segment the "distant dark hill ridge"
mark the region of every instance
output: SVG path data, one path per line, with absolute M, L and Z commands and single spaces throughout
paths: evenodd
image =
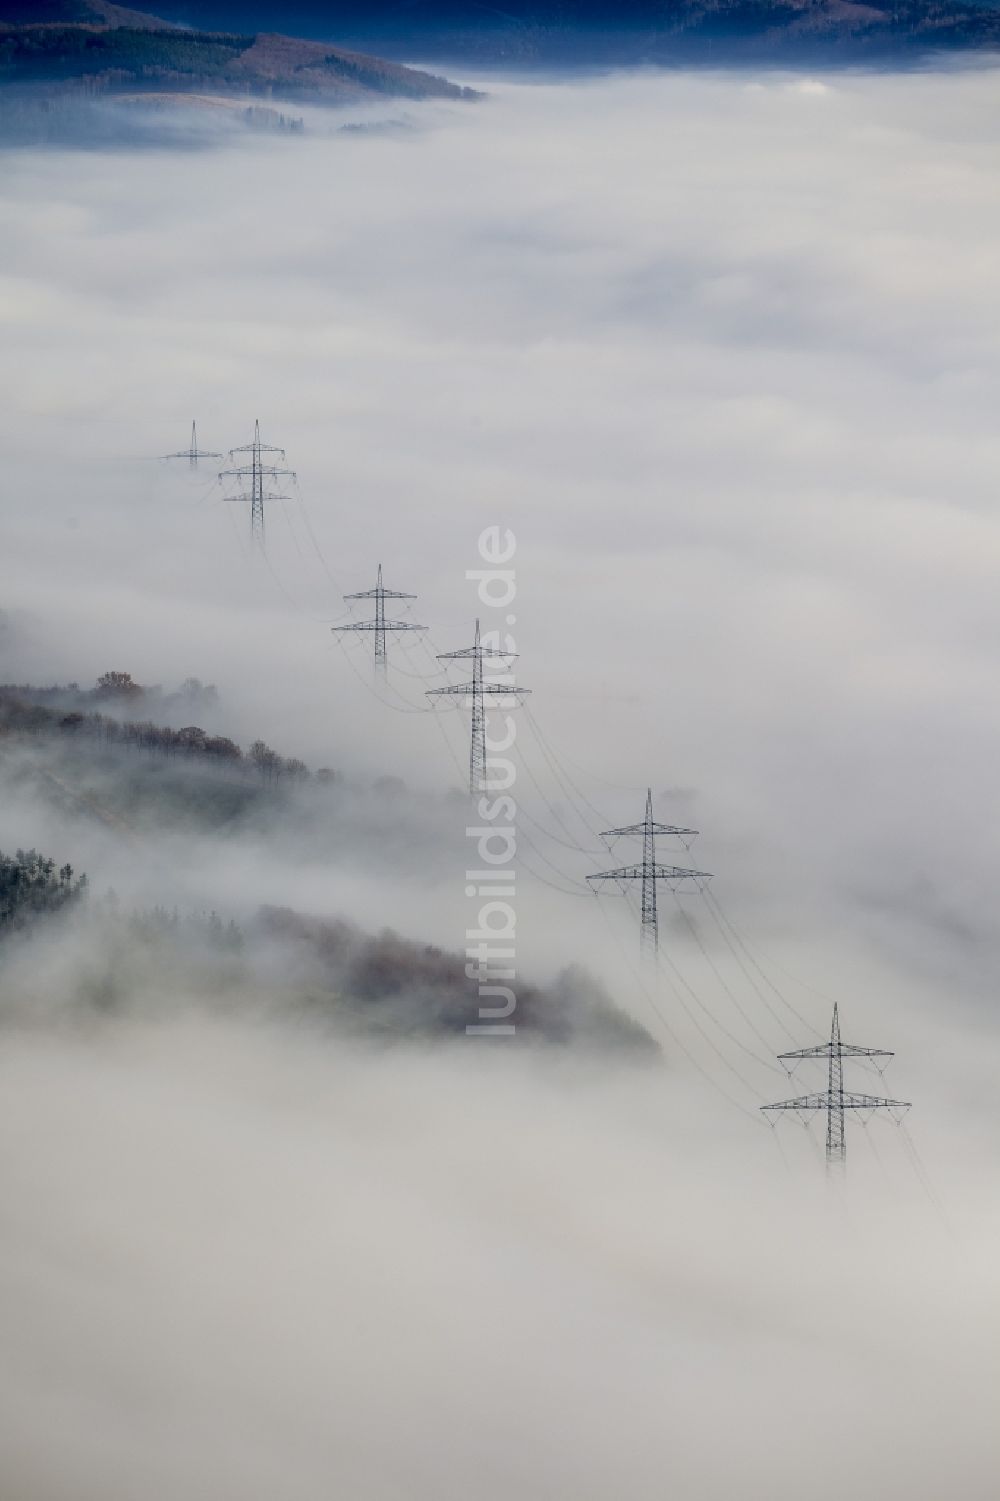
M 135 91 L 264 96 L 342 104 L 374 95 L 412 99 L 476 97 L 472 93 L 432 74 L 314 40 L 302 40 L 277 34 L 192 31 L 94 0 L 43 0 L 40 7 L 27 7 L 23 0 L 0 0 L 0 84 L 89 89 L 90 93 Z M 20 20 L 28 10 L 34 12 L 31 25 Z M 39 9 L 46 18 L 44 25 L 36 22 Z
M 164 0 L 156 7 L 165 17 L 215 28 L 282 29 L 393 57 L 527 66 L 815 60 L 834 63 L 916 57 L 937 51 L 1000 49 L 1000 17 L 994 8 L 971 0 L 754 0 L 508 0 L 496 8 L 467 0 L 301 0 Z
M 144 29 L 162 29 L 171 24 L 166 19 L 149 13 L 148 9 L 132 9 L 112 3 L 108 0 L 4 0 L 0 5 L 0 22 L 19 25 L 81 24 Z

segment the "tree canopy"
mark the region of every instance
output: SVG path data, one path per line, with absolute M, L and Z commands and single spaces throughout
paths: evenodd
M 57 869 L 55 861 L 40 854 L 33 849 L 26 852 L 18 849 L 13 857 L 0 853 L 0 931 L 22 928 L 39 917 L 57 912 L 77 902 L 87 888 L 86 874 L 74 879 L 73 866 L 66 864 Z

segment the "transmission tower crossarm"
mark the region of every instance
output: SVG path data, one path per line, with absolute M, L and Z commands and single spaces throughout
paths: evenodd
M 911 1102 L 854 1092 L 844 1092 L 842 1096 L 843 1108 L 862 1110 L 870 1109 L 895 1109 L 906 1110 L 911 1108 Z
M 437 654 L 437 660 L 459 659 L 492 658 L 511 659 L 517 656 L 517 653 L 501 651 L 478 646 L 454 651 Z
M 221 497 L 224 502 L 238 502 L 247 503 L 252 501 L 254 497 L 251 494 L 247 493 Z M 260 501 L 285 500 L 292 498 L 288 495 L 271 492 L 265 492 L 256 498 Z
M 689 878 L 708 880 L 712 879 L 712 874 L 707 872 L 657 863 L 651 864 L 636 864 L 594 874 L 587 877 L 588 881 L 612 880 L 616 881 L 633 880 L 640 880 L 644 877 L 667 881 Z
M 825 1057 L 829 1057 L 833 1045 L 829 1041 L 821 1044 L 776 1055 L 780 1061 Z M 835 1050 L 845 1057 L 880 1057 L 891 1058 L 895 1056 L 893 1051 L 840 1043 Z
M 287 477 L 295 478 L 294 471 L 263 465 L 246 465 L 220 471 L 219 478 L 230 477 L 244 478 L 250 476 L 273 479 Z
M 163 455 L 163 459 L 186 458 L 194 465 L 199 458 L 218 458 L 222 456 L 220 453 L 200 450 L 197 443 L 196 421 L 192 421 L 190 449 Z
M 656 835 L 688 837 L 695 838 L 699 831 L 654 822 L 648 825 L 640 824 L 604 831 L 600 837 L 609 838 L 632 836 L 643 837 L 648 831 Z
M 279 453 L 284 460 L 285 454 L 285 449 L 264 443 L 260 440 L 259 429 L 259 418 L 255 422 L 254 439 L 250 444 L 234 447 L 229 450 L 230 457 L 237 453 L 248 452 L 255 455 L 265 452 Z
M 387 619 L 383 621 L 368 620 L 330 627 L 335 631 L 370 631 L 381 630 L 406 631 L 416 631 L 427 630 L 426 626 L 416 623 L 400 622 Z
M 511 684 L 475 683 L 465 683 L 430 690 L 426 690 L 428 696 L 439 696 L 443 695 L 466 696 L 477 693 L 485 697 L 516 696 L 521 697 L 530 695 L 531 690 Z
M 344 600 L 387 599 L 413 599 L 418 598 L 415 594 L 387 589 L 379 586 L 373 589 L 343 595 Z
M 342 597 L 346 600 L 387 599 L 414 599 L 418 596 L 414 594 L 386 589 L 378 589 L 346 594 Z
M 828 1103 L 828 1094 L 824 1092 L 810 1094 L 779 1102 L 761 1105 L 761 1111 L 798 1111 L 827 1109 Z
M 911 1102 L 903 1101 L 860 1093 L 844 1091 L 837 1096 L 842 1109 L 866 1110 L 885 1109 L 899 1109 L 903 1110 L 911 1108 Z M 824 1091 L 794 1098 L 789 1100 L 759 1106 L 762 1111 L 826 1110 L 830 1102 L 829 1091 Z

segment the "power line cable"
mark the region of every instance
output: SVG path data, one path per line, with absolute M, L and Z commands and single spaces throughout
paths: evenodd
M 526 706 L 525 717 L 545 758 L 571 804 L 578 801 L 588 808 L 597 820 L 598 825 L 596 829 L 585 816 L 577 810 L 581 821 L 593 837 L 601 839 L 601 824 L 605 822 L 604 815 L 594 807 L 576 785 L 565 769 L 560 767 L 558 759 L 548 746 L 531 708 Z M 567 793 L 567 785 L 572 791 Z
M 713 905 L 706 900 L 705 908 L 741 975 L 772 1019 L 788 1040 L 797 1041 L 796 1035 L 779 1012 L 774 1007 L 767 993 L 763 990 L 734 942 L 733 938 L 727 930 Z M 703 889 L 701 895 L 706 898 L 707 892 Z
M 716 917 L 720 925 L 725 925 L 751 965 L 765 983 L 794 1017 L 811 1033 L 818 1036 L 822 1035 L 820 1029 L 800 1012 L 762 968 L 754 956 L 741 932 L 722 907 L 713 893 L 706 890 L 704 894 L 707 907 Z M 786 1023 L 781 1022 L 782 1029 L 792 1038 L 793 1034 L 789 1030 Z
M 689 933 L 697 945 L 706 963 L 722 989 L 747 1027 L 765 1048 L 770 1049 L 772 1044 L 759 1030 L 753 1020 L 745 1010 L 717 967 L 689 914 L 684 907 L 677 893 L 673 892 L 675 905 Z M 768 1060 L 766 1065 L 771 1071 L 781 1072 Z M 751 1052 L 756 1061 L 763 1062 L 756 1054 Z
M 755 1121 L 759 1120 L 758 1114 L 747 1107 L 738 1100 L 704 1067 L 672 1027 L 633 964 L 625 945 L 615 930 L 607 910 L 599 894 L 595 892 L 594 899 L 630 973 L 661 1027 L 672 1043 L 683 1055 L 699 1075 L 723 1098 L 744 1116 Z
M 773 1070 L 773 1065 L 766 1063 L 715 1016 L 713 1012 L 707 1007 L 670 957 L 659 948 L 655 951 L 656 961 L 680 1005 L 708 1045 L 728 1070 L 733 1073 L 756 1098 L 763 1099 L 756 1087 L 735 1066 L 705 1030 L 698 1018 L 687 1004 L 677 986 L 682 986 L 695 1004 L 712 1023 L 735 1045 L 755 1062 Z M 637 915 L 634 895 L 629 890 L 625 895 L 626 902 Z

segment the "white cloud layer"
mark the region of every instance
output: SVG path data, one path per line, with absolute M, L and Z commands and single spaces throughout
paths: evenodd
M 775 888 L 790 934 L 804 921 L 790 894 L 854 904 L 851 923 L 916 906 L 919 928 L 895 946 L 954 972 L 949 935 L 959 921 L 988 933 L 999 852 L 988 818 L 998 726 L 992 682 L 998 636 L 995 405 L 1000 327 L 993 249 L 1000 218 L 993 71 L 898 77 L 635 75 L 554 88 L 494 84 L 488 103 L 411 111 L 412 131 L 337 136 L 321 115 L 304 141 L 244 139 L 216 151 L 10 153 L 3 201 L 6 412 L 8 605 L 36 617 L 14 648 L 9 673 L 91 678 L 113 662 L 149 682 L 195 673 L 222 684 L 233 727 L 323 763 L 370 768 L 433 788 L 454 775 L 434 725 L 367 702 L 324 628 L 341 590 L 368 587 L 380 559 L 389 583 L 416 590 L 438 650 L 466 641 L 475 604 L 465 579 L 480 526 L 499 520 L 517 531 L 522 677 L 553 742 L 614 783 L 696 788 L 705 863 L 755 899 Z M 182 474 L 140 460 L 181 445 L 193 413 L 210 448 L 245 441 L 258 414 L 268 439 L 285 443 L 336 588 L 320 568 L 298 502 L 271 518 L 272 576 L 240 547 L 246 520 Z M 634 798 L 603 794 L 611 823 L 634 816 Z M 399 676 L 398 692 L 419 703 L 421 683 Z
M 437 650 L 468 644 L 478 531 L 496 522 L 517 532 L 519 667 L 537 719 L 609 826 L 638 818 L 650 782 L 662 815 L 702 827 L 696 854 L 745 928 L 826 994 L 788 987 L 818 1027 L 839 993 L 850 1039 L 898 1049 L 894 1092 L 919 1101 L 918 1136 L 960 1244 L 943 1234 L 895 1137 L 864 1163 L 848 1224 L 772 1176 L 756 1137 L 695 1079 L 619 1084 L 479 1072 L 456 1058 L 377 1067 L 202 1023 L 5 1043 L 0 1138 L 31 1144 L 7 1188 L 5 1465 L 17 1501 L 312 1497 L 676 1496 L 698 1501 L 810 1494 L 983 1501 L 995 1492 L 996 1290 L 995 932 L 998 589 L 1000 133 L 994 71 L 902 76 L 650 75 L 528 86 L 492 82 L 486 103 L 411 109 L 409 130 L 339 134 L 317 113 L 304 139 L 225 138 L 216 150 L 11 151 L 0 190 L 4 598 L 12 617 L 0 677 L 88 681 L 112 666 L 170 685 L 193 673 L 221 687 L 220 730 L 362 776 L 397 774 L 428 797 L 391 811 L 360 804 L 327 849 L 298 829 L 276 846 L 162 843 L 154 862 L 14 803 L 0 811 L 0 848 L 37 842 L 146 898 L 248 909 L 261 899 L 338 912 L 460 945 L 462 808 L 432 801 L 457 775 L 435 725 L 374 702 L 326 631 L 342 591 L 369 588 L 380 560 L 390 586 L 414 590 Z M 148 461 L 185 442 L 192 414 L 207 448 L 247 442 L 256 416 L 299 474 L 302 490 L 271 515 L 267 567 L 207 474 Z M 540 970 L 582 955 L 641 1008 L 619 953 L 584 905 L 525 879 L 521 954 Z M 663 1003 L 707 1071 L 735 1087 L 673 999 Z M 695 981 L 726 997 L 681 929 L 669 937 Z M 787 1042 L 734 968 L 723 968 L 775 1048 Z M 598 867 L 551 841 L 540 847 L 567 880 Z M 565 800 L 526 728 L 523 752 L 551 799 Z M 552 815 L 523 776 L 518 794 L 551 830 Z M 424 683 L 398 674 L 393 690 L 415 707 Z M 754 1075 L 764 1098 L 788 1092 L 783 1079 Z
M 847 1484 L 862 1498 L 988 1501 L 995 1487 L 996 1307 L 995 1224 L 977 1208 L 961 1228 L 975 1238 L 959 1252 L 922 1201 L 893 1190 L 860 1158 L 849 1212 L 822 1192 L 821 1174 L 791 1178 L 760 1155 L 752 1136 L 720 1133 L 700 1096 L 653 1073 L 618 1078 L 525 1071 L 508 1059 L 358 1059 L 286 1040 L 188 1021 L 57 1042 L 30 1037 L 4 1045 L 0 1115 L 6 1140 L 32 1149 L 8 1153 L 2 1249 L 6 1361 L 0 1381 L 0 1443 L 6 1487 L 24 1501 L 240 1496 L 308 1501 L 349 1492 L 375 1500 L 452 1494 L 651 1498 L 669 1492 L 701 1501 L 726 1501 L 736 1489 L 757 1501 L 791 1501 L 804 1488 L 829 1501 Z

